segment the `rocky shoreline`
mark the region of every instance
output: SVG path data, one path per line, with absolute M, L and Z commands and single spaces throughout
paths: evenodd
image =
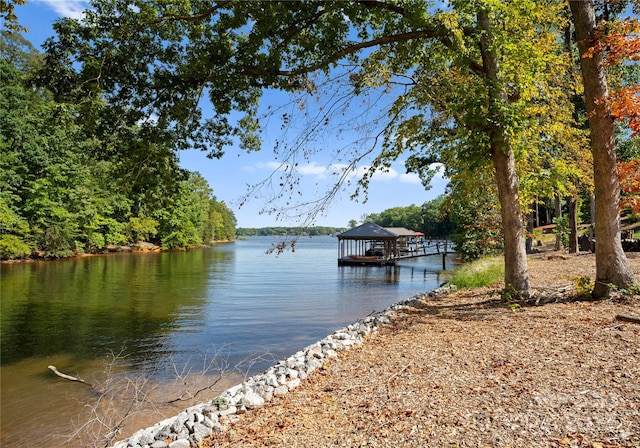
M 276 396 L 281 396 L 298 387 L 309 374 L 323 367 L 325 360 L 336 358 L 339 351 L 346 350 L 355 345 L 361 345 L 365 337 L 382 326 L 390 323 L 398 311 L 450 291 L 451 287 L 441 287 L 427 293 L 417 295 L 397 303 L 380 312 L 373 313 L 311 345 L 301 350 L 285 360 L 279 362 L 262 373 L 249 378 L 244 382 L 228 389 L 215 399 L 190 407 L 176 416 L 164 420 L 148 428 L 140 430 L 126 439 L 115 443 L 111 448 L 184 448 L 197 447 L 207 437 L 214 433 L 224 432 L 232 416 L 249 412 L 254 409 L 262 407 Z

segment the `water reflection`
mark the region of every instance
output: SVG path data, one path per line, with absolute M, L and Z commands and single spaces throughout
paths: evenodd
M 64 354 L 79 360 L 90 358 L 96 354 L 121 350 L 122 346 L 127 346 L 131 365 L 147 364 L 154 354 L 164 354 L 168 351 L 166 337 L 179 326 L 177 321 L 186 309 L 191 319 L 198 319 L 198 310 L 206 305 L 208 277 L 225 276 L 232 252 L 198 251 L 192 253 L 169 254 L 165 253 L 118 256 L 91 257 L 53 262 L 37 262 L 26 265 L 2 265 L 2 304 L 1 325 L 2 348 L 1 365 L 5 366 L 30 357 L 43 357 Z M 209 269 L 213 264 L 218 269 Z
M 61 425 L 79 421 L 89 391 L 59 379 L 46 369 L 52 363 L 61 371 L 91 381 L 103 377 L 105 362 L 112 352 L 125 354 L 116 367 L 124 373 L 152 375 L 155 382 L 165 385 L 175 370 L 199 372 L 205 358 L 221 354 L 231 368 L 241 361 L 268 354 L 250 366 L 254 373 L 375 310 L 381 310 L 402 299 L 439 286 L 439 257 L 403 261 L 402 265 L 385 267 L 337 266 L 337 239 L 327 237 L 299 239 L 295 254 L 285 253 L 277 258 L 264 253 L 271 244 L 270 239 L 256 238 L 211 248 L 180 253 L 160 253 L 89 257 L 73 260 L 0 266 L 1 324 L 2 351 L 0 365 L 2 433 L 0 443 L 3 447 L 38 446 L 37 442 L 61 431 Z
M 397 266 L 339 266 L 339 276 L 343 284 L 364 285 L 368 286 L 375 285 L 397 285 L 400 279 L 400 268 Z

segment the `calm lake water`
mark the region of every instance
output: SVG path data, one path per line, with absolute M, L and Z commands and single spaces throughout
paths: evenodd
M 264 253 L 278 238 L 254 237 L 246 240 L 186 252 L 133 254 L 87 257 L 70 260 L 0 265 L 1 328 L 1 434 L 0 445 L 5 447 L 44 446 L 64 446 L 67 435 L 87 418 L 87 403 L 95 394 L 88 387 L 58 378 L 46 366 L 55 365 L 61 372 L 81 377 L 89 382 L 105 382 L 113 375 L 140 376 L 168 388 L 176 378 L 176 373 L 193 372 L 215 375 L 222 362 L 229 370 L 239 365 L 243 373 L 254 374 L 361 317 L 421 292 L 433 289 L 442 283 L 442 256 L 433 256 L 404 260 L 396 267 L 337 267 L 337 239 L 330 237 L 299 238 L 295 253 L 287 252 L 277 256 Z M 145 412 L 151 423 L 141 420 L 139 424 L 146 426 L 187 406 L 183 402 L 178 408 Z M 217 367 L 207 372 L 211 359 L 216 359 Z M 447 265 L 452 266 L 455 258 L 448 255 Z M 120 354 L 113 363 L 113 354 Z

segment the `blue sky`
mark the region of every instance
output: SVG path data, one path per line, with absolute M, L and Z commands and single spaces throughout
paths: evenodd
M 223 200 L 236 216 L 239 227 L 293 226 L 305 224 L 305 208 L 293 213 L 270 214 L 262 212 L 267 202 L 279 187 L 278 172 L 272 177 L 275 183 L 268 182 L 240 206 L 249 186 L 262 182 L 278 169 L 279 163 L 272 149 L 275 141 L 290 141 L 305 130 L 306 123 L 303 114 L 298 114 L 285 132 L 277 121 L 272 119 L 263 132 L 264 145 L 262 151 L 249 153 L 233 147 L 229 148 L 221 159 L 209 159 L 200 151 L 184 151 L 180 153 L 180 163 L 186 169 L 199 172 L 208 182 L 218 200 Z M 315 219 L 312 224 L 341 227 L 346 227 L 352 218 L 360 223 L 362 215 L 381 212 L 388 208 L 412 205 L 421 205 L 444 192 L 446 181 L 440 177 L 433 180 L 431 189 L 426 191 L 415 174 L 405 174 L 403 160 L 399 160 L 385 173 L 376 174 L 370 182 L 367 202 L 350 200 L 353 186 L 344 188 Z M 338 181 L 335 172 L 343 166 L 336 158 L 332 148 L 343 147 L 363 135 L 341 134 L 329 131 L 304 145 L 310 156 L 298 159 L 298 172 L 301 178 L 300 187 L 296 189 L 295 201 L 302 203 L 311 202 L 320 197 Z M 62 16 L 79 18 L 88 3 L 77 0 L 27 0 L 27 6 L 16 6 L 19 23 L 30 30 L 25 35 L 38 49 L 47 37 L 53 36 L 52 23 Z M 350 110 L 354 117 L 366 121 L 368 104 L 366 99 Z M 264 100 L 274 105 L 287 99 L 281 95 L 269 95 Z M 355 181 L 360 173 L 367 168 L 367 159 L 362 163 L 351 177 Z M 273 207 L 287 209 L 287 197 L 272 203 Z M 302 213 L 303 217 L 285 217 Z

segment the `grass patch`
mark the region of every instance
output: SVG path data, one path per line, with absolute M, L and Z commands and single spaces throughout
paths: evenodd
M 452 271 L 450 278 L 448 279 L 448 283 L 456 286 L 461 289 L 469 289 L 479 287 L 488 286 L 496 283 L 504 278 L 504 262 L 502 257 L 487 257 L 470 263 L 464 264 Z

